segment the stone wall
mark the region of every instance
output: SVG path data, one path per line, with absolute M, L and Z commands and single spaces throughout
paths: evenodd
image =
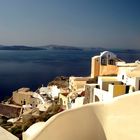
M 0 103 L 0 114 L 9 118 L 14 118 L 19 116 L 20 115 L 21 107 L 17 106 L 14 106 L 3 104 Z

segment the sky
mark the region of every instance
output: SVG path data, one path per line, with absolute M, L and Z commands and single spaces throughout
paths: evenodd
M 140 0 L 0 0 L 0 44 L 5 45 L 24 45 L 39 46 L 53 44 L 74 46 L 89 47 L 94 47 L 117 48 L 140 48 Z

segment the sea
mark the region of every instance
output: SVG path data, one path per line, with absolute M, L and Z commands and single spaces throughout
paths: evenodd
M 91 63 L 91 58 L 92 56 L 100 54 L 101 49 L 81 49 L 77 50 L 63 49 L 50 49 L 46 50 L 0 50 L 0 100 L 2 100 L 8 97 L 12 96 L 12 92 L 22 87 L 28 87 L 32 90 L 34 91 L 43 85 L 43 86 L 47 86 L 48 83 L 58 76 L 88 76 L 90 75 Z M 115 50 L 110 50 L 115 53 L 118 57 L 127 62 L 132 62 L 140 59 L 140 51 L 130 50 L 119 50 L 113 49 Z

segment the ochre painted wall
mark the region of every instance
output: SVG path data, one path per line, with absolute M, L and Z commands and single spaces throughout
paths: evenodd
M 125 94 L 126 90 L 126 86 L 124 85 L 115 85 L 114 88 L 114 92 L 113 97 L 119 96 Z
M 118 71 L 118 67 L 114 65 L 107 65 L 105 66 L 101 65 L 100 68 L 100 75 L 117 75 Z
M 100 65 L 99 60 L 100 62 L 99 58 L 94 58 L 93 56 L 91 63 L 91 77 L 94 77 L 92 78 L 99 76 L 100 69 Z

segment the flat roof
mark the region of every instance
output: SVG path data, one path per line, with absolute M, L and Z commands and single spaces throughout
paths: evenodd
M 126 72 L 127 76 L 132 77 L 140 77 L 140 66 L 137 67 L 131 70 L 129 70 Z
M 27 91 L 25 92 L 30 91 L 30 88 L 23 87 L 17 90 L 20 91 Z
M 92 58 L 100 58 L 100 56 L 98 54 L 97 56 L 93 56 Z
M 92 84 L 89 83 L 85 84 L 91 86 L 100 85 L 97 83 L 90 83 Z
M 90 78 L 92 77 L 75 77 L 74 80 L 77 81 L 86 81 Z
M 0 105 L 9 106 L 10 107 L 21 108 L 21 106 L 13 104 L 8 104 L 0 103 Z
M 101 79 L 103 81 L 118 81 L 117 76 L 99 76 L 98 79 Z
M 33 95 L 35 93 L 31 91 L 26 92 L 24 91 L 17 91 L 19 92 L 14 92 L 14 93 L 27 95 Z
M 117 63 L 117 66 L 120 67 L 137 67 L 138 65 L 138 63 L 134 63 L 136 62 L 132 63 Z

